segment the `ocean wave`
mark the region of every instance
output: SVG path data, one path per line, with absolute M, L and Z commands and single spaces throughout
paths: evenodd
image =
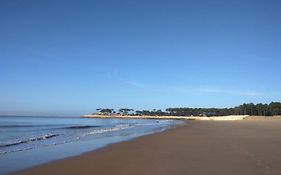
M 43 140 L 52 138 L 57 136 L 60 134 L 48 134 L 50 135 L 38 136 L 40 137 L 31 138 L 24 140 L 22 140 L 10 143 L 0 145 L 0 147 L 3 147 L 1 148 L 6 147 L 14 146 L 16 145 L 23 144 L 35 141 Z
M 32 127 L 49 127 L 54 125 L 0 125 L 0 128 L 22 128 L 29 127 L 27 128 Z
M 93 135 L 98 134 L 104 134 L 102 133 L 117 131 L 126 129 L 136 127 L 130 124 L 119 124 L 121 125 L 116 125 L 113 127 L 109 128 L 105 128 L 97 130 L 92 131 L 84 134 L 83 136 Z
M 83 125 L 79 126 L 71 126 L 61 128 L 63 129 L 83 129 L 92 128 L 101 127 L 99 126 L 92 126 L 86 125 Z

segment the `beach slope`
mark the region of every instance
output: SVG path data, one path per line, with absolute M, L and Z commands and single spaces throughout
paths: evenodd
M 281 175 L 281 120 L 267 120 L 269 119 L 258 120 L 254 120 L 228 121 L 189 121 L 184 125 L 164 132 L 146 136 L 125 142 L 117 143 L 101 149 L 78 156 L 53 162 L 15 173 L 23 175 L 32 174 L 48 175 L 52 174 L 69 175 L 85 174 L 108 175 L 112 174 L 119 175 L 189 175 L 265 175 Z

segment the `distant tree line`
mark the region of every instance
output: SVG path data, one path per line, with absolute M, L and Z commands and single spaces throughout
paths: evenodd
M 117 113 L 114 109 L 106 108 L 99 108 L 95 110 L 98 112 L 92 114 L 102 114 L 111 115 L 115 114 L 122 115 L 132 115 L 134 110 L 132 109 L 126 108 L 122 108 L 118 110 L 118 111 Z
M 281 103 L 279 102 L 272 102 L 269 104 L 264 104 L 260 103 L 256 104 L 252 103 L 245 103 L 236 107 L 230 108 L 186 108 L 188 107 L 180 108 L 167 108 L 165 111 L 153 109 L 154 110 L 140 110 L 134 111 L 133 109 L 125 108 L 120 109 L 116 112 L 114 109 L 104 108 L 106 109 L 101 108 L 97 109 L 97 112 L 93 114 L 116 115 L 132 115 L 139 116 L 143 115 L 158 116 L 214 116 L 237 115 L 247 115 L 266 116 L 281 115 Z

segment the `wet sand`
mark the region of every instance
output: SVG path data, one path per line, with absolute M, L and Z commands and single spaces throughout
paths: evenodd
M 133 140 L 114 144 L 107 147 L 78 156 L 56 161 L 19 172 L 15 174 L 21 174 L 48 175 L 52 174 L 69 175 L 85 174 L 106 175 L 173 175 L 274 175 L 281 175 L 281 120 L 251 119 L 253 120 L 231 121 L 187 121 L 185 125 L 163 132 L 138 138 Z

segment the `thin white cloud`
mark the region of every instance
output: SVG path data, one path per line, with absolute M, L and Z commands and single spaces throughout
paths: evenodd
M 145 85 L 140 83 L 136 81 L 130 81 L 124 80 L 125 83 L 132 86 L 136 87 L 141 88 L 145 87 Z
M 136 88 L 143 89 L 151 91 L 162 92 L 160 91 L 170 90 L 165 88 L 167 87 L 153 85 L 149 84 L 141 83 L 137 81 L 129 81 L 125 80 L 124 83 L 125 83 Z
M 266 94 L 264 94 L 264 93 L 252 90 L 234 90 L 230 89 L 214 88 L 201 88 L 197 90 L 200 90 L 198 91 L 209 93 L 227 94 L 232 95 L 237 95 L 248 96 L 259 97 L 266 96 Z
M 142 89 L 153 91 L 157 91 L 161 92 L 165 91 L 168 92 L 185 93 L 183 94 L 192 93 L 200 93 L 217 94 L 236 95 L 241 96 L 260 97 L 264 97 L 268 95 L 265 93 L 253 90 L 227 89 L 223 88 L 201 87 L 200 88 L 196 87 L 173 86 L 159 86 L 148 84 L 141 83 L 137 81 L 125 81 L 125 83 L 131 86 Z

